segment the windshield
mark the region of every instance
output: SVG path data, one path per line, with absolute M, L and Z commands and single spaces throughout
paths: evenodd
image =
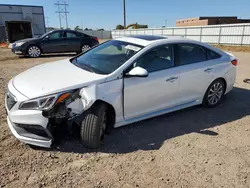
M 126 62 L 129 59 L 133 56 L 144 47 L 130 43 L 116 40 L 111 40 L 98 46 L 86 52 L 80 56 L 72 60 L 72 63 L 77 66 L 83 69 L 99 74 L 109 74 L 113 72 Z

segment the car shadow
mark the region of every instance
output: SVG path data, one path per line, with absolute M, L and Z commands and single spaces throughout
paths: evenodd
M 60 143 L 59 147 L 54 151 L 79 153 L 92 152 L 119 153 L 127 153 L 139 150 L 158 150 L 166 140 L 187 134 L 193 133 L 202 134 L 213 138 L 219 134 L 211 130 L 205 130 L 207 129 L 223 125 L 224 127 L 226 123 L 238 120 L 250 114 L 250 90 L 239 88 L 234 88 L 224 99 L 224 100 L 221 104 L 214 108 L 205 108 L 201 106 L 197 106 L 153 118 L 119 128 L 113 130 L 110 134 L 105 137 L 105 144 L 100 149 L 94 150 L 88 149 L 82 146 L 78 140 L 72 137 L 69 137 Z

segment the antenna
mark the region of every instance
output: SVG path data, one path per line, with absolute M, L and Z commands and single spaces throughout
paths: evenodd
M 61 2 L 57 1 L 58 2 L 54 4 L 58 7 L 57 8 L 56 14 L 57 12 L 59 16 L 60 28 L 62 28 L 62 20 L 65 19 L 66 23 L 66 28 L 68 28 L 68 18 L 67 14 L 70 12 L 67 11 L 67 7 L 70 5 L 68 4 L 64 1 L 65 2 Z

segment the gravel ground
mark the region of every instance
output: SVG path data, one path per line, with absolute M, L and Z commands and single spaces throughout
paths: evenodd
M 215 108 L 209 109 L 198 106 L 137 123 L 113 130 L 111 134 L 106 137 L 105 144 L 98 150 L 88 150 L 81 146 L 77 139 L 67 138 L 61 143 L 57 149 L 50 150 L 44 149 L 34 149 L 16 140 L 7 127 L 4 105 L 4 95 L 8 80 L 17 74 L 37 64 L 66 58 L 70 56 L 45 56 L 41 58 L 33 59 L 18 58 L 13 55 L 4 60 L 0 59 L 0 134 L 0 187 L 85 187 L 164 187 L 234 187 L 241 188 L 250 187 L 250 99 L 250 84 L 241 82 L 246 78 L 250 78 L 250 67 L 249 63 L 250 53 L 235 53 L 239 60 L 237 81 L 232 92 L 227 95 L 223 103 Z M 0 57 L 9 52 L 0 48 Z

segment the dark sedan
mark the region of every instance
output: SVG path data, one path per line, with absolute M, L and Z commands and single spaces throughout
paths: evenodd
M 14 42 L 12 48 L 12 52 L 19 55 L 26 55 L 30 57 L 38 57 L 42 54 L 51 53 L 56 53 L 75 52 L 80 53 L 86 51 L 92 47 L 98 44 L 99 44 L 98 38 L 87 35 L 81 32 L 74 31 L 70 30 L 56 30 L 47 33 L 37 38 L 26 39 Z

